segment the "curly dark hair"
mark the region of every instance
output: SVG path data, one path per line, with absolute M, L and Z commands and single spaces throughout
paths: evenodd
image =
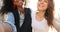
M 2 14 L 7 13 L 13 10 L 13 4 L 12 0 L 3 0 L 3 5 L 0 12 Z
M 8 14 L 6 13 L 12 12 L 14 16 L 15 22 L 16 27 L 19 27 L 17 28 L 18 30 L 20 26 L 19 26 L 20 20 L 19 22 L 20 19 L 19 14 L 17 8 L 18 7 L 14 7 L 13 2 L 12 0 L 3 0 L 3 4 L 4 4 L 1 9 L 0 13 L 2 14 L 0 15 Z M 14 10 L 14 8 L 15 8 L 15 9 Z
M 20 24 L 19 26 L 20 22 L 20 16 L 18 12 L 18 10 L 16 6 L 14 6 L 13 1 L 14 0 L 3 0 L 3 4 L 4 4 L 1 9 L 0 13 L 3 15 L 6 13 L 6 14 L 10 12 L 12 12 L 14 16 L 15 21 L 14 19 L 15 23 L 15 25 L 17 29 L 17 32 L 31 32 L 31 28 L 30 30 L 31 26 L 31 20 L 30 9 L 28 8 L 24 8 L 24 12 L 25 12 L 24 16 L 25 16 L 24 21 L 23 25 L 24 23 L 23 27 L 20 28 Z M 26 23 L 26 21 L 27 21 L 27 22 Z M 26 26 L 26 24 L 27 24 L 27 25 Z

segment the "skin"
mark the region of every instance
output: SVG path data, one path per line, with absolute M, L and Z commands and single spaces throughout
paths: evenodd
M 24 13 L 24 9 L 23 6 L 24 0 L 14 0 L 14 5 L 17 6 L 18 10 L 22 13 Z
M 43 20 L 45 17 L 45 12 L 48 7 L 48 0 L 38 0 L 37 7 L 38 9 L 37 10 L 38 12 L 36 14 L 36 19 L 39 21 Z
M 43 10 L 44 12 L 48 7 L 48 0 L 38 0 L 37 7 L 39 11 Z

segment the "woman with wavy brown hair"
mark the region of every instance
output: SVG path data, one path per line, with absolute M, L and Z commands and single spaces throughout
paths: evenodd
M 59 24 L 55 22 L 58 22 L 58 20 L 57 19 L 55 20 L 53 12 L 54 12 L 54 3 L 53 0 L 38 0 L 38 2 L 37 2 L 37 11 L 33 11 L 33 13 L 32 13 L 32 30 L 33 30 L 33 32 L 52 32 L 54 30 L 54 32 L 56 32 L 56 28 L 58 32 L 60 27 Z M 58 24 L 58 26 L 55 25 L 55 24 Z M 50 31 L 51 28 L 52 30 Z M 59 27 L 59 28 L 56 27 Z M 57 21 L 56 20 L 57 20 Z

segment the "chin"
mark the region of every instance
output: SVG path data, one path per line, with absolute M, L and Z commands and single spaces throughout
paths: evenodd
M 42 8 L 38 8 L 38 10 L 45 10 Z
M 46 7 L 38 7 L 39 10 L 46 10 L 48 8 Z

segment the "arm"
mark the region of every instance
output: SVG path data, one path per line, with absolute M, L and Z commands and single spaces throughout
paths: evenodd
M 56 28 L 58 32 L 60 32 L 60 20 L 56 18 L 53 20 L 53 24 L 55 28 Z
M 8 12 L 6 19 L 4 21 L 8 23 L 8 25 L 9 23 L 12 28 L 12 31 L 15 32 L 16 32 L 16 28 L 14 24 L 15 24 L 14 21 L 14 15 L 10 12 L 9 14 Z
M 11 27 L 8 23 L 4 22 L 0 22 L 0 32 L 12 32 L 12 28 Z

